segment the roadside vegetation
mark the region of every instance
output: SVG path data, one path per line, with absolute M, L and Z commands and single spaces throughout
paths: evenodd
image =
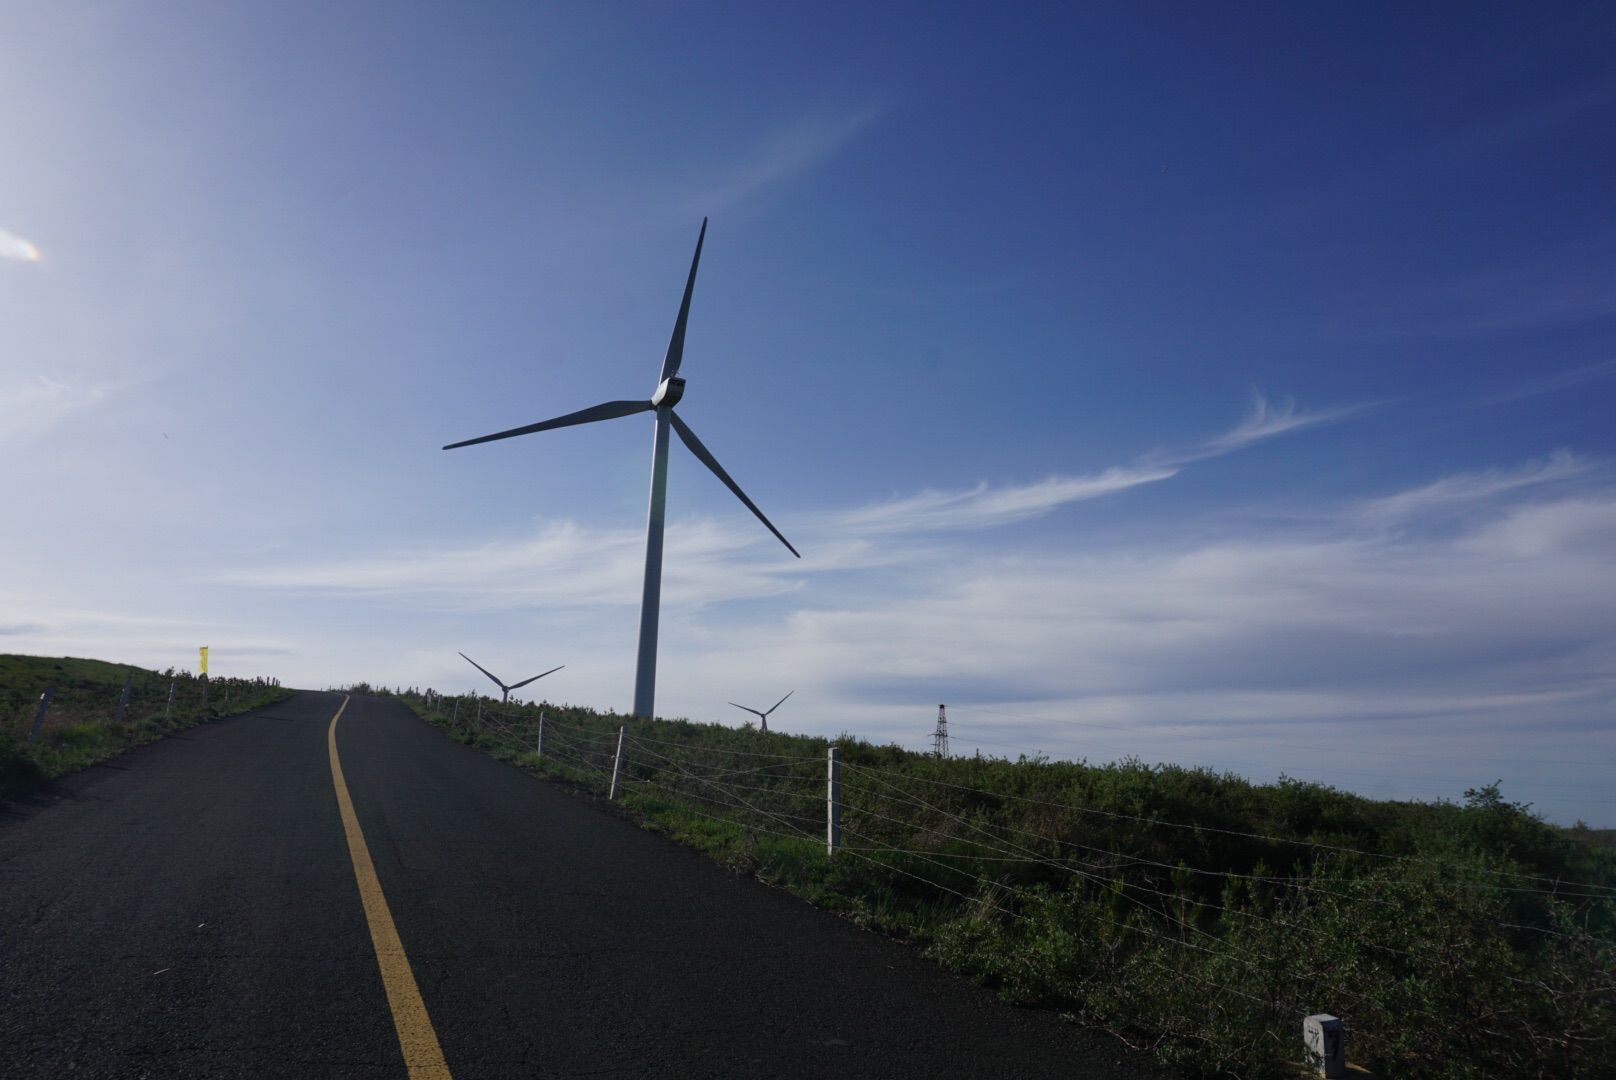
M 289 697 L 293 692 L 264 679 L 214 678 L 208 681 L 204 706 L 203 680 L 184 672 L 162 672 L 96 660 L 0 654 L 0 799 L 18 797 L 44 781 L 81 769 L 195 724 L 254 709 Z M 30 739 L 42 693 L 51 688 L 52 696 L 37 735 Z M 130 693 L 119 723 L 119 703 L 127 681 Z M 170 707 L 170 685 L 175 693 Z
M 1394 1078 L 1607 1077 L 1616 1046 L 1616 857 L 1605 832 L 1552 827 L 1489 783 L 1476 786 L 1460 804 L 1375 801 L 1308 782 L 1254 784 L 1232 774 L 1131 760 L 1101 765 L 1044 759 L 938 758 L 846 737 L 830 740 L 680 721 L 648 722 L 547 704 L 543 755 L 536 754 L 539 709 L 484 700 L 447 700 L 400 694 L 424 718 L 501 759 L 599 796 L 609 781 L 619 725 L 628 724 L 620 806 L 645 825 L 867 926 L 915 942 L 936 962 L 993 987 L 1014 1003 L 1050 1008 L 1107 1029 L 1193 1074 L 1296 1077 L 1303 1016 L 1328 1011 L 1346 1020 L 1351 1061 Z M 842 849 L 825 854 L 826 749 L 841 755 Z

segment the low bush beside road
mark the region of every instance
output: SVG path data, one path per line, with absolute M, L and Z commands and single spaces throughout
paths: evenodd
M 679 721 L 645 721 L 546 704 L 543 754 L 538 751 L 538 708 L 485 701 L 444 699 L 402 694 L 419 715 L 496 756 L 598 796 L 610 783 L 620 726 L 626 730 L 618 804 L 646 825 L 870 927 L 914 941 L 939 963 L 997 988 L 1009 1001 L 1055 1009 L 1113 1032 L 1194 1073 L 1246 1077 L 1297 1076 L 1302 1017 L 1328 1011 L 1347 1021 L 1352 1059 L 1391 1078 L 1603 1077 L 1616 1051 L 1616 855 L 1597 829 L 1557 829 L 1483 782 L 1461 804 L 1376 801 L 1299 780 L 1257 785 L 1235 775 L 1131 760 L 1101 765 L 1043 759 L 938 758 L 846 737 L 829 740 Z M 840 755 L 840 848 L 826 854 L 827 749 Z
M 214 678 L 206 681 L 182 672 L 162 672 L 92 659 L 40 657 L 0 654 L 0 798 L 16 797 L 44 780 L 70 773 L 186 727 L 284 700 L 293 693 L 268 679 Z M 51 696 L 37 733 L 34 725 L 43 694 L 49 689 Z M 119 708 L 127 685 L 128 697 Z

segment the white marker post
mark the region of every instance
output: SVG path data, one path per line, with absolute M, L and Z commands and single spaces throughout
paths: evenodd
M 171 679 L 165 710 L 165 721 L 171 720 L 176 689 L 176 681 Z
M 47 687 L 45 691 L 41 694 L 28 740 L 31 743 L 35 741 L 41 729 L 44 718 L 54 694 L 54 685 Z
M 1344 1027 L 1340 1019 L 1330 1014 L 1315 1014 L 1304 1018 L 1304 1039 L 1311 1067 L 1319 1068 L 1319 1075 L 1330 1080 L 1347 1077 L 1348 1073 L 1346 1060 Z
M 833 855 L 839 846 L 840 838 L 839 765 L 839 748 L 832 746 L 827 750 L 827 773 L 826 844 L 827 856 Z
M 626 731 L 626 725 L 620 726 L 609 792 L 609 800 L 615 800 L 619 789 Z
M 129 675 L 123 687 L 118 702 L 114 724 L 122 726 L 125 718 L 132 688 L 132 675 Z
M 541 708 L 538 721 L 538 727 L 535 750 L 535 755 L 542 758 L 542 749 L 544 730 L 545 714 Z

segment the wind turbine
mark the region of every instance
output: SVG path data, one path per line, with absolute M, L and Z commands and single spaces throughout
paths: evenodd
M 800 554 L 749 498 L 673 409 L 683 396 L 686 381 L 678 376 L 683 354 L 689 309 L 707 224 L 704 217 L 672 336 L 662 365 L 657 388 L 649 400 L 625 400 L 611 401 L 560 417 L 447 445 L 446 450 L 559 428 L 654 411 L 655 421 L 644 574 L 633 714 L 653 718 L 669 439 L 670 426 L 685 444 L 797 558 Z
M 563 665 L 517 683 L 508 685 L 504 683 L 497 677 L 461 651 L 460 655 L 499 686 L 503 693 L 502 702 L 508 702 L 509 693 L 513 690 L 520 688 L 564 667 Z
M 761 731 L 768 732 L 767 718 L 774 711 L 788 698 L 793 694 L 794 690 L 783 697 L 767 710 L 761 711 L 733 702 L 728 702 L 733 706 L 760 717 Z

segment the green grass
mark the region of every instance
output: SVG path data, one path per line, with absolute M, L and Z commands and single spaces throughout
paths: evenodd
M 165 673 L 97 660 L 0 654 L 0 798 L 15 798 L 47 780 L 117 756 L 133 746 L 150 742 L 189 726 L 283 700 L 294 692 L 252 680 L 216 678 L 209 683 L 205 708 L 201 681 L 185 674 Z M 29 740 L 38 702 L 47 686 L 55 689 L 38 736 Z M 132 688 L 122 724 L 117 722 L 117 707 L 126 679 Z M 176 687 L 173 708 L 167 706 L 170 683 Z
M 476 705 L 467 698 L 458 724 L 414 694 L 402 699 L 461 740 L 592 796 L 603 791 L 619 724 L 631 734 L 619 807 L 649 828 L 870 927 L 917 943 L 933 959 L 1020 1004 L 1049 1008 L 1106 1028 L 1189 1072 L 1243 1077 L 1296 1076 L 1303 1016 L 1327 1010 L 1347 1020 L 1353 1060 L 1392 1077 L 1604 1077 L 1616 1042 L 1616 858 L 1606 830 L 1552 827 L 1484 782 L 1461 804 L 1377 801 L 1298 780 L 1256 785 L 1234 774 L 1164 765 L 933 757 L 845 737 L 829 740 L 678 721 L 649 722 L 548 705 L 547 756 L 533 755 L 536 709 L 487 703 L 488 723 L 473 731 Z M 825 750 L 840 747 L 845 850 L 827 858 L 823 844 Z

